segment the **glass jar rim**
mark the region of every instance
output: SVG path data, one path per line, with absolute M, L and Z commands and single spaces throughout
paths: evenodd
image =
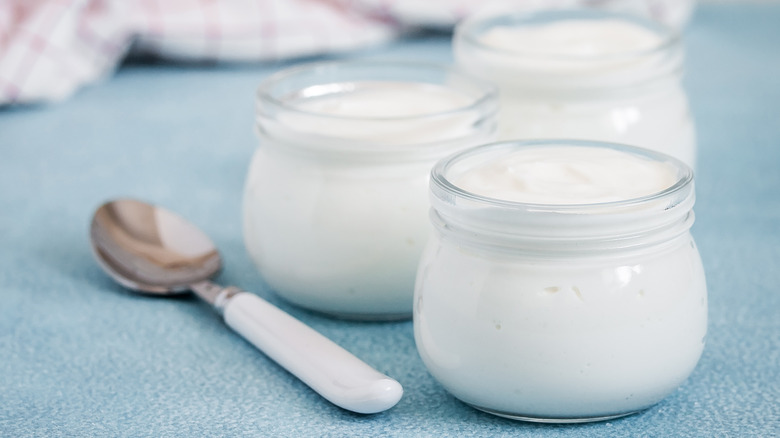
M 483 206 L 536 214 L 591 214 L 599 212 L 612 212 L 634 210 L 640 206 L 680 196 L 680 201 L 671 206 L 665 206 L 666 210 L 679 204 L 686 199 L 693 197 L 692 185 L 694 177 L 693 170 L 680 160 L 663 153 L 639 147 L 618 143 L 573 139 L 547 139 L 545 140 L 520 140 L 496 142 L 470 148 L 451 155 L 437 162 L 431 172 L 431 188 L 441 190 L 448 194 Z M 658 162 L 668 163 L 677 171 L 677 181 L 672 185 L 660 191 L 643 196 L 621 200 L 596 203 L 564 204 L 551 204 L 527 203 L 493 198 L 469 192 L 450 181 L 447 176 L 448 171 L 456 164 L 466 159 L 487 153 L 505 150 L 510 151 L 532 148 L 561 146 L 572 147 L 587 147 L 606 148 L 624 152 Z
M 490 248 L 494 250 L 543 254 L 588 254 L 593 251 L 609 251 L 645 247 L 671 241 L 689 230 L 694 220 L 693 206 L 695 201 L 693 170 L 681 161 L 662 153 L 627 145 L 595 141 L 560 139 L 498 142 L 471 148 L 442 159 L 432 169 L 430 182 L 431 222 L 441 236 L 456 236 L 459 244 L 476 248 Z M 489 158 L 527 148 L 556 147 L 608 148 L 669 165 L 676 174 L 676 182 L 667 188 L 644 196 L 608 202 L 575 204 L 538 204 L 518 202 L 482 196 L 463 189 L 451 182 L 449 171 L 459 164 L 469 168 L 464 161 L 481 156 Z
M 409 61 L 351 60 L 349 61 L 323 61 L 307 63 L 284 69 L 269 76 L 258 86 L 256 96 L 258 100 L 284 111 L 305 116 L 322 118 L 328 120 L 342 120 L 392 122 L 401 122 L 407 120 L 421 120 L 451 116 L 475 110 L 498 98 L 498 91 L 497 86 L 488 81 L 470 75 L 454 67 L 436 63 Z M 273 95 L 272 89 L 276 86 L 299 75 L 314 73 L 326 73 L 349 68 L 374 68 L 378 69 L 399 68 L 411 71 L 428 71 L 455 77 L 462 81 L 479 90 L 478 96 L 470 100 L 467 105 L 441 111 L 410 115 L 381 117 L 371 116 L 351 116 L 304 110 Z M 319 85 L 326 85 L 333 82 L 324 82 Z
M 569 9 L 552 9 L 537 11 L 521 11 L 485 14 L 478 14 L 466 19 L 457 25 L 455 31 L 455 38 L 466 42 L 488 53 L 534 60 L 576 62 L 586 63 L 591 62 L 620 61 L 652 56 L 673 49 L 681 44 L 681 37 L 679 32 L 670 27 L 640 16 L 581 8 L 571 8 Z M 483 32 L 500 24 L 521 25 L 532 24 L 539 20 L 552 22 L 569 18 L 602 19 L 617 19 L 638 24 L 662 37 L 658 44 L 650 48 L 603 55 L 577 55 L 533 53 L 520 50 L 500 48 L 483 42 L 479 37 Z

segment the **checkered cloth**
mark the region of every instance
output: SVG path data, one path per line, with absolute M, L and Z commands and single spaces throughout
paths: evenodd
M 385 42 L 403 35 L 408 29 L 424 27 L 448 28 L 465 16 L 487 6 L 512 8 L 565 7 L 582 4 L 619 9 L 632 9 L 680 27 L 690 14 L 692 0 L 256 0 L 0 0 L 0 105 L 40 101 L 54 101 L 66 98 L 81 86 L 109 75 L 128 54 L 144 54 L 168 59 L 226 61 L 250 61 L 273 60 L 349 50 Z

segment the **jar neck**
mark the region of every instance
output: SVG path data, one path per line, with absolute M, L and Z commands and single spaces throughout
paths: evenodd
M 607 105 L 612 105 L 618 102 L 661 99 L 685 95 L 682 86 L 682 68 L 659 77 L 651 78 L 639 82 L 621 84 L 615 83 L 598 86 L 578 85 L 570 81 L 558 81 L 547 77 L 544 83 L 537 83 L 535 87 L 529 82 L 517 82 L 511 81 L 503 83 L 496 82 L 500 88 L 501 98 L 521 102 L 564 102 L 574 104 L 590 104 L 597 103 Z
M 311 116 L 298 114 L 268 113 L 258 107 L 256 130 L 262 146 L 314 157 L 342 160 L 362 161 L 429 161 L 438 159 L 463 148 L 488 142 L 494 138 L 497 128 L 496 114 L 498 102 L 494 99 L 467 113 L 445 115 L 435 119 L 383 121 L 343 121 L 330 122 Z M 321 130 L 322 126 L 327 126 L 326 130 Z
M 443 239 L 455 242 L 460 246 L 504 253 L 518 253 L 535 255 L 578 256 L 591 255 L 595 252 L 603 253 L 637 251 L 664 245 L 689 232 L 694 220 L 693 210 L 688 210 L 685 214 L 635 222 L 628 216 L 621 219 L 614 217 L 600 223 L 595 219 L 587 226 L 583 226 L 584 218 L 560 216 L 547 216 L 550 222 L 542 224 L 543 219 L 535 223 L 514 223 L 510 226 L 506 223 L 464 219 L 433 208 L 429 216 L 434 228 Z

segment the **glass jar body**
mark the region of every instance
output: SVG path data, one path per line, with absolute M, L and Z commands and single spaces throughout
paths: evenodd
M 244 192 L 244 234 L 246 247 L 265 281 L 283 298 L 309 309 L 348 319 L 400 319 L 412 316 L 415 271 L 429 232 L 427 190 L 431 166 L 444 155 L 491 140 L 495 134 L 497 98 L 494 86 L 437 65 L 375 62 L 316 63 L 284 71 L 266 81 L 258 93 L 257 119 L 260 144 L 251 162 Z
M 415 300 L 415 339 L 422 358 L 432 375 L 454 396 L 475 407 L 501 416 L 536 421 L 567 422 L 590 421 L 629 414 L 650 407 L 674 391 L 692 372 L 702 352 L 707 328 L 707 296 L 704 274 L 697 248 L 688 232 L 658 247 L 642 251 L 575 257 L 534 257 L 529 255 L 470 250 L 436 232 L 420 264 Z
M 498 140 L 572 138 L 627 144 L 646 148 L 674 156 L 694 168 L 696 161 L 696 133 L 686 94 L 681 83 L 684 59 L 683 49 L 677 33 L 673 30 L 637 17 L 596 11 L 575 10 L 571 11 L 548 11 L 472 18 L 458 26 L 453 43 L 454 56 L 460 69 L 498 85 L 501 103 Z M 590 23 L 607 26 L 630 26 L 656 36 L 658 41 L 654 47 L 615 53 L 598 53 L 599 43 L 594 41 L 588 52 L 566 55 L 538 48 L 527 50 L 518 42 L 511 51 L 484 41 L 484 36 L 496 28 L 526 31 L 547 25 L 560 26 L 567 23 Z M 620 28 L 613 37 L 620 40 Z M 559 31 L 563 34 L 567 28 L 561 27 Z
M 266 145 L 256 151 L 250 169 L 244 196 L 244 229 L 246 246 L 266 282 L 285 299 L 307 308 L 346 318 L 377 319 L 408 318 L 411 314 L 416 266 L 429 233 L 427 193 L 428 173 L 434 161 L 407 163 L 353 163 L 292 154 L 280 148 Z
M 433 169 L 430 186 L 431 220 L 435 230 L 420 262 L 415 289 L 414 327 L 417 349 L 430 372 L 447 390 L 466 403 L 493 414 L 523 420 L 549 422 L 585 422 L 622 416 L 647 408 L 673 392 L 693 371 L 702 353 L 707 330 L 707 288 L 700 255 L 689 230 L 694 220 L 693 206 L 695 201 L 692 169 L 673 157 L 637 147 L 582 140 L 536 140 L 499 143 L 472 148 L 441 160 Z M 621 188 L 641 182 L 656 181 L 641 191 L 616 195 Z

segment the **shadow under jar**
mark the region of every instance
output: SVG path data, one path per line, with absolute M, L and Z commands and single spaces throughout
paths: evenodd
M 431 184 L 432 222 L 436 227 L 419 266 L 415 295 L 414 326 L 417 349 L 430 372 L 453 396 L 481 410 L 513 419 L 546 422 L 581 422 L 602 420 L 626 415 L 648 408 L 673 392 L 693 371 L 703 350 L 707 328 L 707 291 L 701 260 L 689 230 L 693 222 L 694 186 L 691 168 L 671 157 L 644 149 L 607 143 L 567 140 L 498 143 L 474 148 L 441 161 L 433 170 Z
M 257 124 L 260 142 L 251 163 L 244 193 L 244 232 L 246 247 L 266 282 L 282 297 L 302 307 L 343 318 L 373 320 L 411 318 L 416 267 L 429 233 L 427 189 L 431 167 L 437 160 L 456 151 L 491 140 L 495 132 L 496 93 L 494 86 L 438 65 L 373 62 L 336 62 L 311 64 L 286 70 L 268 78 L 259 88 L 257 100 Z
M 686 96 L 681 84 L 684 60 L 683 48 L 677 31 L 641 17 L 585 9 L 581 10 L 557 10 L 476 17 L 466 20 L 457 27 L 453 43 L 456 62 L 463 70 L 494 83 L 499 87 L 501 107 L 499 114 L 499 139 L 574 138 L 621 143 L 648 148 L 671 155 L 694 167 L 696 162 L 696 135 Z

